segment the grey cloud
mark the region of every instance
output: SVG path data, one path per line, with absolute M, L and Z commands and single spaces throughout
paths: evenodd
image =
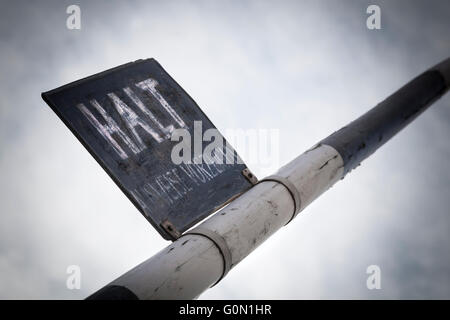
M 281 128 L 280 164 L 287 162 L 319 140 L 366 111 L 420 72 L 450 55 L 450 4 L 446 1 L 250 1 L 246 2 L 178 1 L 167 2 L 145 1 L 81 1 L 82 30 L 73 32 L 65 28 L 65 9 L 71 1 L 9 2 L 0 3 L 0 177 L 0 298 L 82 298 L 158 251 L 166 245 L 41 99 L 41 92 L 120 64 L 141 58 L 155 57 L 198 103 L 218 128 Z M 450 253 L 449 247 L 450 135 L 450 98 L 446 96 L 374 155 L 310 206 L 291 224 L 276 234 L 233 270 L 221 284 L 206 292 L 201 298 L 333 298 L 450 298 Z M 382 11 L 382 31 L 370 31 L 365 27 L 366 9 L 369 4 L 379 4 Z M 82 272 L 82 291 L 66 290 L 66 267 L 72 264 L 80 265 Z M 382 271 L 382 289 L 369 291 L 365 284 L 369 264 L 378 264 Z M 270 174 L 261 167 L 254 167 L 258 176 Z

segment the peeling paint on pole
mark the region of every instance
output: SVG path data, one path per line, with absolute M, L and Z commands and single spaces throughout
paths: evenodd
M 121 290 L 125 293 L 131 291 L 140 299 L 194 299 L 220 279 L 225 268 L 222 255 L 215 243 L 206 237 L 187 233 L 172 244 L 90 297 L 88 299 L 114 299 L 116 290 Z M 294 202 L 289 192 L 282 184 L 272 181 L 262 181 L 208 219 L 199 226 L 221 235 L 225 241 L 231 253 L 231 269 L 235 266 L 273 234 L 290 221 L 294 208 Z M 329 146 L 321 145 L 304 153 L 279 170 L 277 174 L 290 180 L 300 192 L 302 199 L 302 209 L 341 178 L 343 173 L 343 162 L 336 150 Z

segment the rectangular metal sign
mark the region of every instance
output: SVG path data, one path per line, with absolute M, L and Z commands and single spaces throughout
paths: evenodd
M 166 72 L 155 59 L 146 59 L 126 64 L 44 93 L 42 97 L 146 218 L 164 238 L 172 240 L 252 185 L 241 172 L 247 167 L 194 101 Z

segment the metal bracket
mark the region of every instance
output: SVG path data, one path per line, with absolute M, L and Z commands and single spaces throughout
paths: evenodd
M 292 216 L 286 224 L 286 225 L 294 219 L 299 212 L 301 207 L 301 203 L 300 194 L 298 190 L 293 183 L 288 180 L 287 178 L 277 175 L 271 175 L 259 181 L 259 183 L 265 181 L 270 181 L 277 182 L 283 185 L 289 192 L 294 202 L 294 212 Z
M 216 245 L 220 252 L 222 256 L 224 264 L 223 272 L 221 276 L 211 287 L 215 286 L 228 273 L 231 268 L 232 261 L 232 257 L 231 252 L 224 238 L 218 233 L 208 229 L 202 227 L 198 227 L 182 235 L 194 234 L 204 236 L 210 240 Z
M 242 172 L 242 174 L 246 177 L 248 181 L 254 185 L 256 185 L 258 182 L 258 180 L 256 176 L 247 168 L 245 168 Z
M 171 236 L 172 240 L 173 242 L 181 236 L 181 234 L 169 220 L 165 220 L 161 223 L 161 227 Z

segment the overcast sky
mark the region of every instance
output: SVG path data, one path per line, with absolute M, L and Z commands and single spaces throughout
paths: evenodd
M 40 93 L 78 79 L 137 59 L 154 57 L 194 99 L 221 131 L 231 128 L 280 130 L 279 165 L 285 164 L 318 141 L 368 110 L 422 71 L 450 56 L 450 1 L 334 1 L 77 1 L 81 8 L 81 30 L 68 30 L 66 8 L 72 1 L 0 1 L 0 298 L 49 298 L 76 299 L 85 297 L 168 245 L 136 209 L 40 97 Z M 359 167 L 313 203 L 290 224 L 277 233 L 231 271 L 221 283 L 203 294 L 201 298 L 221 299 L 388 298 L 450 298 L 450 95 L 446 95 Z M 368 30 L 366 9 L 372 3 L 381 7 L 381 30 Z M 82 278 L 80 290 L 68 290 L 66 268 L 70 265 L 80 265 Z M 381 290 L 368 290 L 366 268 L 374 264 L 381 267 Z M 250 168 L 261 178 L 271 173 L 265 166 L 249 163 Z

